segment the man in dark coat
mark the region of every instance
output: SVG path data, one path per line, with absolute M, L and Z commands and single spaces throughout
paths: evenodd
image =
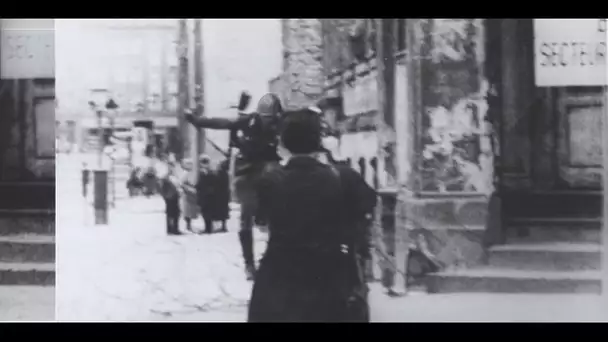
M 221 228 L 220 232 L 227 232 L 227 227 L 226 225 L 230 215 L 230 205 L 229 163 L 228 159 L 221 162 L 215 171 L 216 175 L 216 184 L 214 196 L 214 214 L 213 221 L 221 221 Z
M 198 203 L 204 223 L 204 233 L 209 234 L 213 233 L 214 204 L 215 200 L 214 195 L 217 187 L 216 180 L 216 175 L 212 172 L 210 164 L 211 162 L 208 156 L 204 155 L 200 157 L 200 171 L 196 187 L 197 193 Z
M 274 94 L 266 94 L 260 99 L 256 112 L 249 114 L 240 113 L 236 119 L 201 117 L 196 117 L 191 114 L 186 114 L 186 120 L 198 128 L 229 130 L 231 134 L 231 145 L 239 150 L 236 161 L 235 173 L 233 178 L 236 200 L 241 204 L 241 212 L 239 237 L 243 254 L 247 279 L 252 280 L 255 273 L 253 230 L 257 205 L 256 187 L 257 181 L 263 172 L 274 167 L 280 159 L 276 151 L 278 140 L 277 136 L 279 121 L 283 111 L 278 97 Z
M 328 165 L 317 160 L 317 153 L 321 148 L 321 134 L 317 119 L 307 110 L 286 113 L 281 138 L 288 160 L 284 167 L 274 169 L 264 174 L 258 184 L 259 206 L 258 216 L 267 221 L 270 234 L 268 246 L 257 273 L 250 302 L 248 322 L 338 322 L 342 321 L 369 322 L 369 309 L 367 299 L 367 288 L 359 260 L 369 249 L 368 236 L 359 222 L 369 215 L 375 206 L 375 193 L 356 172 L 349 167 Z
M 168 235 L 181 235 L 179 228 L 180 209 L 179 202 L 179 192 L 178 187 L 179 181 L 174 174 L 174 170 L 172 165 L 169 165 L 169 170 L 165 176 L 160 181 L 160 191 L 166 205 L 166 229 Z

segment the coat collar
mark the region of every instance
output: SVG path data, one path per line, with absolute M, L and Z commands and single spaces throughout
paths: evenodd
M 315 157 L 311 156 L 295 156 L 290 158 L 286 165 L 287 168 L 313 166 L 319 165 L 321 164 Z

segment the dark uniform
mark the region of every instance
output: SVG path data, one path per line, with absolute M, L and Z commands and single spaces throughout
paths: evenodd
M 82 194 L 85 199 L 87 196 L 87 188 L 90 181 L 90 170 L 88 169 L 86 163 L 82 171 Z
M 243 254 L 247 276 L 249 280 L 253 279 L 255 268 L 252 227 L 253 228 L 257 206 L 256 184 L 263 172 L 277 165 L 280 158 L 277 153 L 278 137 L 278 124 L 283 111 L 278 97 L 273 94 L 267 94 L 260 99 L 256 112 L 251 114 L 240 114 L 236 119 L 197 117 L 187 114 L 186 119 L 196 127 L 231 131 L 231 145 L 239 150 L 236 160 L 233 180 L 236 198 L 241 206 L 240 229 L 239 236 Z
M 208 168 L 210 161 L 207 156 L 201 162 L 201 167 L 205 169 L 199 173 L 198 181 L 196 186 L 198 203 L 200 210 L 200 212 L 204 222 L 204 231 L 207 235 L 213 233 L 213 224 L 215 201 L 216 200 L 214 195 L 216 191 L 217 184 L 217 178 L 214 172 Z
M 170 174 L 160 180 L 160 190 L 166 205 L 166 230 L 168 235 L 181 235 L 179 228 L 180 209 L 179 204 L 179 193 L 176 178 L 171 174 Z

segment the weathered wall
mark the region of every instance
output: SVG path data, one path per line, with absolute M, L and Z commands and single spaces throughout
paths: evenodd
M 313 105 L 323 93 L 325 79 L 323 65 L 323 40 L 321 26 L 321 19 L 282 19 L 284 59 L 283 64 L 284 78 L 286 86 L 286 90 L 284 94 L 285 106 L 288 108 L 308 106 Z
M 1 154 L 2 158 L 0 180 L 7 181 L 18 181 L 51 180 L 55 178 L 55 163 L 54 152 L 55 136 L 54 131 L 55 125 L 54 106 L 47 101 L 53 101 L 54 95 L 54 84 L 44 84 L 36 83 L 32 80 L 21 80 L 19 81 L 4 81 L 2 88 L 2 113 L 2 144 L 0 148 L 5 152 Z
M 483 73 L 485 55 L 483 19 L 425 19 L 419 21 L 417 34 L 422 43 L 420 52 L 422 56 L 421 83 L 423 113 L 421 125 L 422 152 L 421 173 L 422 190 L 437 192 L 475 192 L 488 194 L 493 191 L 492 184 L 493 166 L 490 138 L 491 128 L 486 118 L 488 108 L 486 97 L 489 90 L 489 85 Z
M 356 62 L 355 56 L 358 50 L 362 50 L 364 55 L 368 55 L 369 51 L 374 49 L 374 27 L 371 19 L 353 19 L 344 18 L 340 19 L 282 19 L 283 59 L 283 78 L 286 85 L 285 100 L 288 107 L 308 106 L 314 104 L 324 93 L 325 80 L 330 74 L 342 71 Z M 353 39 L 357 34 L 361 35 L 362 39 Z
M 355 18 L 341 18 L 339 19 L 322 19 L 324 43 L 324 57 L 323 62 L 327 73 L 331 74 L 342 71 L 356 61 L 354 56 L 350 37 L 359 29 L 365 26 L 365 19 Z
M 413 55 L 396 88 L 402 92 L 406 82 L 410 89 L 405 98 L 395 101 L 401 105 L 407 104 L 408 109 L 396 109 L 399 125 L 407 124 L 407 128 L 397 129 L 401 146 L 396 150 L 407 155 L 400 157 L 401 177 L 404 182 L 396 195 L 395 217 L 397 241 L 405 241 L 417 243 L 426 248 L 448 267 L 465 267 L 479 263 L 484 255 L 484 238 L 488 217 L 488 199 L 493 190 L 493 151 L 490 143 L 492 128 L 486 117 L 488 110 L 487 95 L 489 88 L 483 72 L 485 63 L 484 21 L 480 19 L 413 19 L 408 25 L 410 37 L 408 51 Z
M 8 180 L 17 178 L 21 170 L 17 167 L 20 163 L 20 157 L 21 135 L 19 121 L 19 116 L 16 110 L 17 101 L 15 101 L 16 90 L 14 87 L 15 83 L 7 81 L 1 81 L 0 84 L 0 165 L 0 180 Z

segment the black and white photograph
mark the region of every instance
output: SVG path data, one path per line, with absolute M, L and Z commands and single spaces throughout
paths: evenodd
M 54 19 L 10 19 L 2 18 L 0 22 L 0 225 L 0 322 L 11 321 L 54 321 L 55 303 L 55 125 L 54 114 L 56 102 L 55 98 Z
M 15 136 L 2 134 L 2 195 L 15 187 L 27 193 L 56 181 L 57 275 L 55 320 L 63 321 L 336 322 L 594 322 L 608 320 L 608 298 L 605 290 L 608 234 L 602 219 L 608 208 L 604 196 L 607 136 L 606 19 L 422 19 L 370 18 L 308 19 L 55 19 L 55 133 L 41 117 L 35 109 L 4 112 L 5 104 L 17 90 L 33 92 L 47 82 L 2 79 L 2 121 L 21 115 L 18 122 L 0 126 Z M 31 257 L 12 255 L 12 241 L 27 233 L 0 225 L 0 261 L 50 266 L 55 254 L 39 252 Z M 2 197 L 2 223 L 22 210 L 12 208 L 15 196 Z M 40 196 L 34 195 L 21 221 L 42 213 Z M 28 281 L 48 285 L 51 278 L 35 271 Z M 50 232 L 38 229 L 26 239 L 51 239 Z M 20 98 L 20 106 L 34 109 L 38 99 Z M 44 170 L 56 161 L 57 172 L 47 175 Z M 4 313 L 4 295 L 0 292 L 0 318 Z M 2 275 L 2 283 L 23 281 Z

